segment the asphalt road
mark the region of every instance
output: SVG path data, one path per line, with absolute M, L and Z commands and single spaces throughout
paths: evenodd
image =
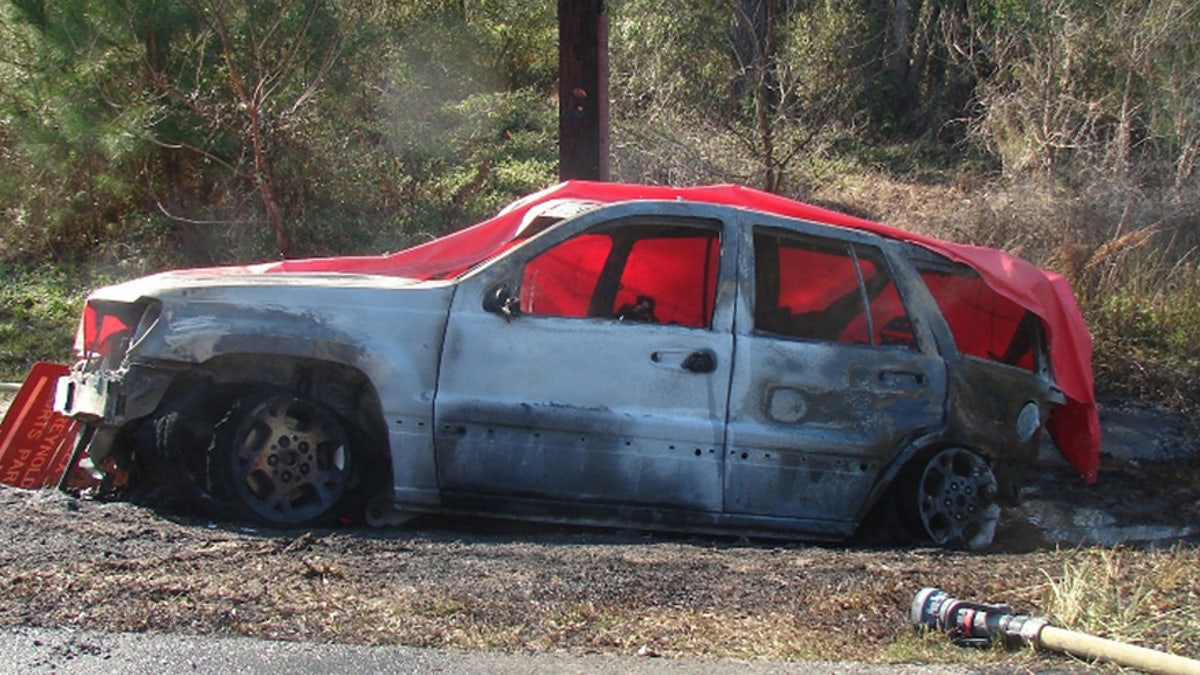
M 716 660 L 538 654 L 520 655 L 410 648 L 270 641 L 245 638 L 142 633 L 107 633 L 39 628 L 0 628 L 0 674 L 49 672 L 82 675 L 208 673 L 318 673 L 358 675 L 373 673 L 508 673 L 534 675 L 546 673 L 581 674 L 640 674 L 644 673 L 756 675 L 774 673 L 865 675 L 896 675 L 978 673 L 987 671 L 953 666 L 909 665 L 881 665 L 819 662 L 779 663 L 756 661 Z

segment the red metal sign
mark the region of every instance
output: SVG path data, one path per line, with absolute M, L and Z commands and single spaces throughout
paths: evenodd
M 0 427 L 0 483 L 27 489 L 56 487 L 66 469 L 78 430 L 78 423 L 53 411 L 52 406 L 57 379 L 68 372 L 68 366 L 40 361 L 33 368 L 9 408 Z M 80 477 L 87 483 L 86 474 L 74 470 L 70 486 L 79 487 Z

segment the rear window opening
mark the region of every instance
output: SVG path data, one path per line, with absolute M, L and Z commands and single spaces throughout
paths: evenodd
M 908 314 L 880 252 L 872 247 L 839 241 L 797 236 L 760 228 L 755 235 L 755 331 L 799 339 L 876 346 L 916 348 L 916 344 Z
M 1043 341 L 1041 322 L 1036 315 L 992 289 L 974 270 L 923 250 L 914 263 L 948 324 L 958 349 L 962 354 L 1035 372 L 1041 367 L 1038 352 Z

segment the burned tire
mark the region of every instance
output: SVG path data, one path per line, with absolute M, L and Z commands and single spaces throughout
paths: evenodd
M 992 542 L 1001 510 L 996 501 L 997 481 L 986 460 L 978 454 L 962 448 L 949 448 L 932 453 L 927 459 L 912 466 L 905 480 L 908 492 L 904 512 L 914 535 L 940 546 L 976 550 L 987 547 Z
M 197 386 L 185 394 L 167 402 L 157 414 L 138 427 L 133 439 L 135 472 L 131 476 L 131 498 L 156 506 L 163 506 L 201 513 L 209 517 L 226 518 L 230 515 L 226 506 L 213 495 L 208 462 L 208 449 L 211 445 L 213 428 L 228 407 L 228 399 Z
M 360 433 L 352 424 L 329 408 L 309 398 L 289 392 L 276 391 L 245 396 L 237 401 L 217 426 L 211 450 L 215 482 L 221 486 L 223 495 L 248 516 L 261 523 L 278 527 L 293 527 L 329 521 L 359 508 L 364 474 L 368 469 Z

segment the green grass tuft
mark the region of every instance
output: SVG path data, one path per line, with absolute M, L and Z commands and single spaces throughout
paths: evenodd
M 0 380 L 21 381 L 34 363 L 43 360 L 66 362 L 70 359 L 74 333 L 87 289 L 87 281 L 72 270 L 45 267 L 37 269 L 4 269 L 0 271 L 7 280 L 0 288 Z

